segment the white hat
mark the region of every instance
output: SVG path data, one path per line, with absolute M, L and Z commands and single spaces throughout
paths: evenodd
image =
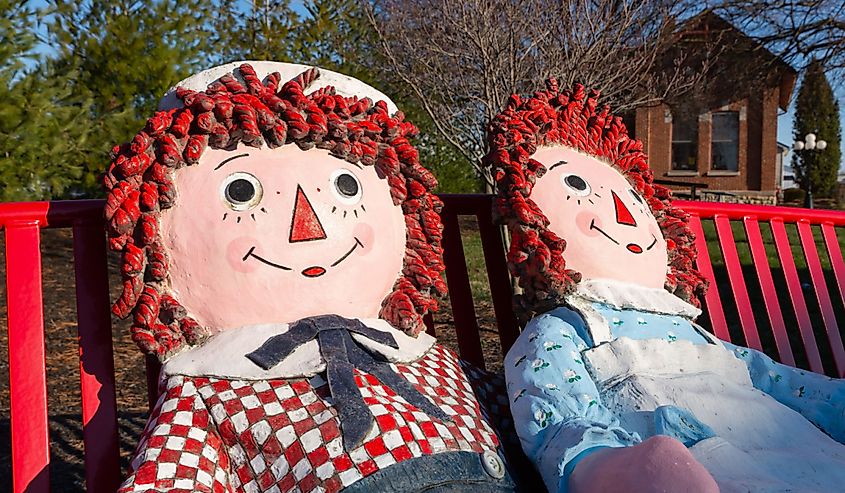
M 159 111 L 169 110 L 181 106 L 181 102 L 176 96 L 176 87 L 182 87 L 196 91 L 205 91 L 209 84 L 216 81 L 224 75 L 233 73 L 236 78 L 243 81 L 238 68 L 245 63 L 250 64 L 261 79 L 274 72 L 281 74 L 280 85 L 294 78 L 312 67 L 305 65 L 281 62 L 265 61 L 237 61 L 211 68 L 186 78 L 167 91 L 157 107 Z M 304 92 L 308 94 L 326 86 L 333 86 L 337 94 L 347 97 L 370 98 L 373 102 L 382 101 L 386 102 L 390 114 L 394 114 L 399 108 L 383 93 L 357 79 L 332 71 L 317 67 L 320 72 L 319 78 L 310 85 Z

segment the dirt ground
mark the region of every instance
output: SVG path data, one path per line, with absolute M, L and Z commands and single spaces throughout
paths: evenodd
M 52 492 L 84 492 L 84 479 L 79 380 L 79 362 L 77 341 L 72 242 L 70 230 L 47 230 L 42 235 L 42 257 L 45 325 L 47 358 L 48 404 L 50 420 L 51 464 L 50 471 Z M 125 321 L 113 321 L 113 332 L 121 454 L 124 472 L 147 418 L 147 401 L 143 358 L 130 339 Z M 11 491 L 11 449 L 9 397 L 8 353 L 6 322 L 6 287 L 4 281 L 0 287 L 0 392 L 0 491 Z M 479 324 L 482 329 L 482 344 L 488 361 L 495 362 L 487 368 L 496 371 L 501 368 L 501 356 L 492 308 L 489 302 L 480 302 L 476 308 Z M 443 307 L 435 318 L 435 328 L 442 344 L 457 349 L 448 301 L 444 300 Z M 118 295 L 116 257 L 110 257 L 112 300 Z M 0 266 L 0 278 L 5 280 L 5 261 Z M 0 249 L 5 250 L 5 241 L 0 232 Z

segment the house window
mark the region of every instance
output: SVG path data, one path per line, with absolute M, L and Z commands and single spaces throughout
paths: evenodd
M 672 132 L 672 157 L 671 162 L 672 170 L 685 171 L 697 171 L 698 129 L 697 118 L 693 115 L 685 115 L 673 115 Z
M 717 112 L 712 114 L 711 165 L 711 170 L 728 171 L 738 171 L 739 131 L 739 113 L 734 111 L 727 112 Z

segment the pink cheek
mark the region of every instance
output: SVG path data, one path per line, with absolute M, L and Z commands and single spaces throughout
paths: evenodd
M 576 214 L 575 221 L 576 226 L 584 235 L 592 237 L 599 235 L 599 232 L 591 227 L 591 224 L 595 224 L 596 226 L 601 227 L 601 222 L 598 216 L 594 213 L 590 211 L 583 211 Z
M 248 260 L 244 261 L 244 256 L 249 252 L 252 247 L 259 247 L 257 240 L 250 237 L 240 237 L 231 241 L 228 245 L 226 251 L 226 257 L 229 264 L 235 272 L 250 273 L 256 269 L 258 263 Z
M 375 232 L 372 226 L 366 223 L 358 223 L 353 230 L 353 236 L 359 240 L 363 244 L 363 248 L 360 250 L 362 254 L 367 254 L 372 250 L 375 239 Z

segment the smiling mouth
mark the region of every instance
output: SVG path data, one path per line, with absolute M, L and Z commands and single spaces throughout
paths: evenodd
M 644 253 L 642 252 L 651 250 L 657 243 L 657 238 L 652 233 L 653 239 L 652 243 L 644 249 L 639 245 L 635 243 L 630 243 L 625 246 L 626 249 L 632 253 L 637 254 Z M 590 225 L 590 229 L 594 229 L 600 233 L 611 241 L 616 245 L 620 245 L 620 243 L 599 227 L 595 225 L 595 219 L 593 219 Z
M 251 257 L 266 265 L 282 270 L 289 271 L 294 270 L 290 267 L 279 264 L 266 259 L 254 253 L 256 246 L 252 246 L 242 259 L 244 262 Z M 302 275 L 309 278 L 314 278 L 319 277 L 327 272 L 326 268 L 315 265 L 306 268 L 301 271 Z M 359 239 L 355 237 L 355 242 L 349 250 L 337 260 L 329 265 L 334 268 L 345 260 L 359 247 L 363 248 L 364 246 Z

